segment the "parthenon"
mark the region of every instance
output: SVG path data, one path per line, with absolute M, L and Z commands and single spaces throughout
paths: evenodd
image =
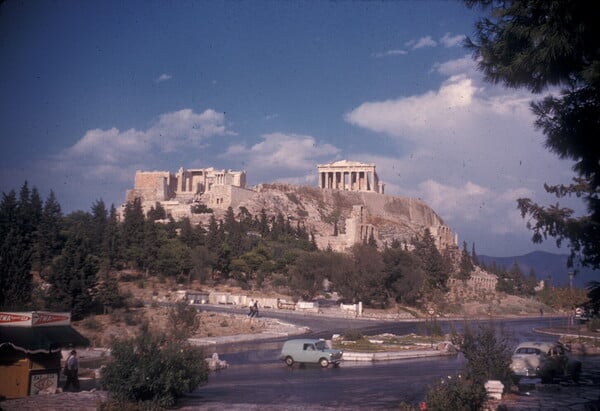
M 326 189 L 333 189 L 353 191 L 358 191 L 375 192 L 380 194 L 384 194 L 384 183 L 379 181 L 375 168 L 375 164 L 369 164 L 345 160 L 342 160 L 327 164 L 317 165 L 319 176 L 319 187 Z

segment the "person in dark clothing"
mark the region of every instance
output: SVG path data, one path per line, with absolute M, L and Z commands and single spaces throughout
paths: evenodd
M 250 311 L 248 315 L 251 318 L 258 316 L 258 304 L 256 300 L 253 305 L 250 306 Z
M 80 390 L 80 386 L 78 378 L 78 362 L 76 350 L 72 350 L 66 361 L 65 365 L 64 372 L 67 378 L 64 386 L 63 391 L 69 391 L 70 387 L 73 386 L 73 390 L 77 392 Z

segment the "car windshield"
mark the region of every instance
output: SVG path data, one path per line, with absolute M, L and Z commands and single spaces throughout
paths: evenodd
M 515 353 L 518 354 L 531 354 L 540 355 L 541 353 L 541 351 L 539 349 L 531 347 L 521 347 L 517 349 Z
M 327 348 L 325 341 L 319 341 L 315 343 L 317 350 L 323 350 Z

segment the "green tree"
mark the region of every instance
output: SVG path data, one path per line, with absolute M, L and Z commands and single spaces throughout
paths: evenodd
M 299 297 L 307 301 L 311 301 L 319 292 L 323 290 L 323 282 L 330 276 L 331 272 L 332 258 L 333 254 L 322 251 L 315 252 L 302 252 L 298 257 L 290 268 L 290 287 L 293 293 Z
M 474 326 L 465 323 L 465 330 L 461 338 L 454 341 L 459 347 L 467 362 L 465 368 L 466 376 L 477 384 L 483 386 L 487 380 L 500 380 L 508 388 L 512 383 L 510 366 L 512 353 L 509 341 L 502 330 L 497 330 L 493 323 L 487 324 L 478 324 Z
M 106 271 L 99 271 L 96 283 L 90 292 L 93 302 L 99 304 L 102 308 L 104 315 L 110 312 L 115 308 L 123 306 L 123 298 L 120 293 L 117 279 L 108 272 Z
M 561 1 L 531 0 L 526 2 L 514 0 L 465 0 L 467 6 L 481 5 L 489 11 L 488 15 L 477 22 L 474 39 L 468 39 L 466 43 L 478 60 L 479 67 L 488 81 L 518 88 L 525 88 L 535 93 L 547 92 L 550 87 L 560 87 L 560 93 L 552 93 L 530 105 L 536 118 L 535 125 L 546 137 L 545 147 L 560 158 L 574 161 L 574 178 L 570 185 L 545 185 L 546 191 L 560 198 L 575 196 L 582 199 L 588 211 L 579 216 L 573 209 L 559 204 L 542 206 L 526 198 L 518 199 L 518 206 L 523 216 L 530 219 L 526 226 L 533 231 L 532 241 L 538 243 L 550 237 L 554 238 L 559 247 L 565 241 L 571 250 L 570 263 L 577 257 L 583 264 L 596 268 L 600 268 L 600 154 L 596 140 L 600 132 L 600 32 L 596 17 L 600 14 L 600 3 L 592 1 L 565 0 Z
M 469 279 L 472 271 L 473 271 L 474 267 L 471 257 L 467 249 L 467 243 L 463 241 L 463 248 L 461 252 L 461 256 L 458 275 L 458 278 L 465 281 Z
M 142 268 L 144 265 L 144 243 L 146 235 L 145 226 L 145 220 L 140 198 L 136 198 L 133 202 L 128 202 L 125 207 L 124 214 L 124 220 L 121 226 L 122 231 L 121 233 L 122 243 L 124 250 L 124 256 L 128 264 L 132 264 L 137 268 Z
M 269 225 L 267 216 L 266 212 L 267 211 L 263 208 L 260 213 L 260 218 L 258 221 L 258 230 L 263 238 L 267 238 L 270 233 Z
M 131 339 L 115 339 L 111 345 L 111 353 L 112 359 L 102 371 L 102 384 L 109 392 L 114 399 L 125 402 L 146 402 L 158 407 L 166 407 L 173 406 L 178 398 L 204 384 L 208 381 L 208 368 L 201 348 L 190 346 L 187 342 L 177 339 L 168 339 L 162 334 L 151 332 L 146 323 L 137 336 Z
M 201 324 L 197 309 L 184 301 L 180 301 L 168 310 L 168 337 L 177 341 L 185 341 L 196 333 Z
M 145 271 L 154 274 L 161 272 L 164 267 L 159 261 L 166 256 L 161 253 L 163 247 L 166 246 L 166 242 L 170 241 L 179 242 L 176 238 L 167 239 L 168 235 L 167 233 L 168 229 L 163 224 L 152 221 L 145 221 L 143 228 L 144 230 L 142 243 L 143 247 L 140 251 L 136 265 L 139 269 L 147 270 Z M 171 275 L 165 273 L 162 274 Z
M 105 240 L 108 223 L 108 211 L 103 200 L 99 199 L 91 207 L 92 215 L 90 231 L 91 231 L 91 235 L 94 240 L 91 244 L 92 246 L 92 252 L 100 258 L 103 257 Z
M 474 265 L 478 266 L 479 265 L 480 265 L 479 259 L 476 253 L 475 248 L 475 244 L 473 241 L 472 246 L 471 259 Z
M 447 290 L 447 281 L 451 272 L 451 268 L 438 250 L 435 244 L 435 240 L 428 229 L 425 230 L 421 238 L 417 239 L 414 243 L 414 253 L 420 261 L 422 269 L 426 275 L 424 286 L 426 292 L 430 294 L 436 290 L 446 292 Z
M 147 220 L 151 221 L 162 220 L 166 219 L 167 215 L 166 211 L 160 202 L 156 202 L 154 207 L 151 207 L 147 214 Z
M 31 305 L 33 284 L 31 272 L 36 241 L 42 212 L 41 203 L 36 188 L 30 191 L 27 181 L 21 187 L 18 200 L 14 191 L 4 194 L 0 206 L 0 307 L 11 309 L 25 309 Z
M 102 250 L 102 260 L 103 268 L 108 271 L 116 269 L 119 267 L 121 259 L 121 237 L 116 209 L 113 204 L 111 206 L 107 222 Z
M 35 246 L 36 264 L 43 276 L 49 264 L 53 258 L 59 255 L 64 243 L 64 240 L 61 234 L 61 229 L 63 216 L 60 205 L 57 200 L 53 191 L 50 192 L 44 204 L 41 217 Z
M 478 324 L 474 327 L 466 323 L 464 333 L 453 335 L 453 342 L 465 357 L 466 363 L 462 371 L 455 375 L 446 377 L 439 383 L 429 388 L 426 399 L 428 410 L 443 411 L 447 410 L 468 411 L 476 411 L 481 410 L 486 400 L 485 382 L 489 380 L 500 380 L 507 388 L 511 386 L 511 372 L 509 367 L 511 360 L 511 353 L 507 339 L 503 337 L 497 337 L 503 333 L 496 331 L 493 324 Z
M 179 237 L 184 244 L 191 248 L 198 247 L 196 246 L 204 245 L 205 241 L 205 232 L 203 228 L 199 225 L 193 226 L 191 223 L 189 218 L 185 217 L 179 221 L 178 226 L 180 230 Z
M 514 294 L 523 295 L 525 290 L 525 277 L 523 272 L 520 266 L 516 260 L 515 260 L 509 270 L 508 274 L 513 283 L 514 289 Z
M 590 308 L 595 312 L 600 312 L 600 281 L 592 281 L 587 284 L 587 291 L 588 291 L 587 295 L 590 304 Z
M 420 260 L 412 253 L 403 249 L 399 243 L 394 243 L 391 247 L 387 247 L 383 250 L 382 255 L 384 264 L 385 284 L 385 288 L 389 297 L 402 304 L 416 305 L 421 297 L 421 292 L 425 275 L 421 267 Z
M 343 270 L 338 270 L 334 271 L 335 276 L 332 280 L 337 291 L 346 299 L 355 303 L 362 301 L 365 305 L 372 306 L 376 305 L 381 306 L 386 304 L 385 275 L 384 271 L 385 267 L 381 254 L 373 247 L 367 244 L 357 244 L 352 247 L 349 264 L 342 265 Z
M 213 259 L 214 255 L 210 252 L 206 246 L 198 246 L 193 249 L 191 255 L 191 261 L 192 267 L 190 273 L 192 279 L 198 279 L 201 283 L 205 283 L 213 279 L 213 269 L 214 263 Z
M 74 319 L 80 319 L 92 311 L 93 303 L 91 292 L 95 286 L 100 263 L 98 258 L 91 253 L 90 240 L 85 236 L 85 232 L 80 225 L 79 230 L 74 228 L 68 235 L 67 240 L 60 256 L 53 260 L 48 275 L 48 280 L 50 287 L 47 294 L 46 301 L 48 308 L 57 310 L 70 311 Z M 81 225 L 86 223 L 80 221 Z
M 192 266 L 191 250 L 178 239 L 169 239 L 164 242 L 158 250 L 156 261 L 156 268 L 159 273 L 166 276 L 178 277 L 178 280 L 189 280 L 189 276 Z

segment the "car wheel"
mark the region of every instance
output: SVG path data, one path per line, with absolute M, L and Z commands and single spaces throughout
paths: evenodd
M 329 363 L 329 362 L 326 358 L 322 358 L 319 360 L 320 366 L 324 368 L 328 367 Z
M 285 359 L 286 366 L 287 365 L 291 367 L 294 363 L 294 361 L 292 357 L 291 356 L 287 356 Z
M 548 370 L 541 375 L 541 382 L 545 384 L 548 383 L 552 383 L 554 380 L 555 376 L 555 372 L 552 370 Z

